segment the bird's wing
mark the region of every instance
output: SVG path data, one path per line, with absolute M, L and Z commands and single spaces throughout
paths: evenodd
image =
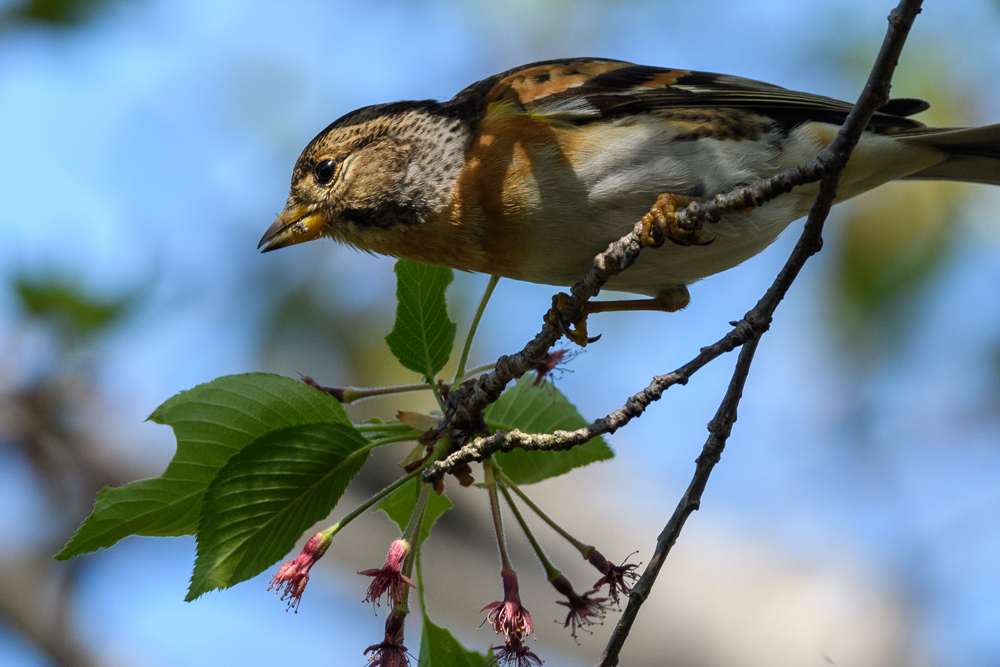
M 491 106 L 569 122 L 583 123 L 663 110 L 709 108 L 739 109 L 767 116 L 789 128 L 807 121 L 820 121 L 841 124 L 854 106 L 850 103 L 739 77 L 692 71 L 643 66 L 621 61 L 598 59 L 568 59 L 534 63 L 501 73 L 472 85 L 459 93 L 451 102 L 478 107 L 477 113 L 489 112 Z M 882 132 L 895 132 L 916 129 L 924 125 L 905 117 L 927 109 L 929 105 L 922 100 L 896 99 L 885 106 L 874 116 L 868 128 Z

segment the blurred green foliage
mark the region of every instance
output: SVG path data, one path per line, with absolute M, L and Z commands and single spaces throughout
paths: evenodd
M 270 290 L 260 292 L 264 295 L 260 328 L 261 334 L 260 346 L 265 365 L 285 365 L 313 375 L 330 363 L 331 357 L 342 358 L 349 366 L 350 373 L 341 381 L 374 383 L 397 381 L 401 370 L 382 338 L 392 325 L 392 312 L 386 301 L 362 305 L 346 303 L 342 289 L 336 284 L 321 282 L 310 276 L 299 278 L 276 273 L 268 275 L 264 282 Z M 393 371 L 373 375 L 375 358 L 380 357 L 378 366 L 392 367 Z M 318 273 L 321 267 L 310 265 Z M 296 341 L 294 346 L 289 346 L 288 341 Z
M 881 341 L 887 340 L 887 334 L 904 335 L 911 315 L 917 311 L 934 277 L 941 271 L 960 232 L 961 211 L 967 188 L 952 182 L 891 183 L 859 197 L 840 209 L 843 218 L 838 226 L 841 241 L 833 249 L 834 261 L 830 280 L 832 313 L 838 328 L 854 343 L 847 348 L 857 353 L 882 353 Z M 910 48 L 909 57 L 919 54 L 920 65 L 899 69 L 891 91 L 894 97 L 916 96 L 931 101 L 931 108 L 917 119 L 931 126 L 948 126 L 960 124 L 972 98 L 949 73 L 949 59 L 931 45 Z M 858 54 L 866 51 L 857 44 L 848 47 L 842 58 L 845 66 L 861 70 L 863 63 Z
M 878 320 L 902 315 L 898 309 L 917 297 L 945 260 L 951 247 L 961 200 L 961 191 L 953 185 L 939 183 L 924 183 L 917 185 L 893 185 L 882 187 L 877 195 L 863 197 L 847 216 L 842 244 L 839 248 L 836 282 L 841 308 L 850 319 L 873 324 Z
M 97 14 L 114 4 L 118 0 L 28 0 L 0 14 L 5 24 L 34 24 L 66 28 L 78 27 Z
M 48 272 L 36 277 L 22 275 L 14 277 L 12 281 L 14 291 L 22 307 L 28 316 L 52 328 L 59 336 L 62 342 L 72 346 L 86 341 L 94 336 L 106 331 L 123 320 L 135 307 L 146 290 L 138 290 L 115 297 L 101 297 L 85 288 L 77 281 L 54 272 Z

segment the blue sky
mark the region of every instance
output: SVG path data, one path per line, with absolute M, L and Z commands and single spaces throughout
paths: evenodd
M 153 2 L 118 3 L 82 29 L 67 33 L 30 29 L 6 33 L 0 45 L 0 208 L 5 241 L 0 247 L 0 276 L 58 271 L 104 294 L 148 288 L 150 303 L 95 351 L 95 371 L 107 409 L 95 418 L 119 450 L 156 474 L 173 451 L 169 431 L 143 421 L 155 406 L 176 392 L 223 374 L 260 370 L 295 375 L 301 357 L 260 357 L 266 288 L 271 277 L 326 284 L 348 316 L 373 309 L 392 315 L 392 262 L 328 244 L 313 244 L 260 257 L 255 242 L 284 203 L 291 168 L 301 147 L 332 120 L 357 106 L 397 99 L 447 97 L 474 80 L 523 62 L 572 55 L 600 55 L 643 63 L 731 73 L 839 97 L 855 95 L 865 74 L 844 65 L 873 56 L 891 3 L 847 0 L 832 2 L 530 2 Z M 732 444 L 708 490 L 703 510 L 691 519 L 744 535 L 763 536 L 781 552 L 811 563 L 843 548 L 873 581 L 906 601 L 909 626 L 926 665 L 983 665 L 1000 663 L 1000 405 L 995 357 L 1000 338 L 1000 190 L 969 187 L 947 261 L 915 302 L 898 343 L 875 360 L 854 354 L 828 304 L 836 254 L 821 253 L 796 285 L 759 350 Z M 334 568 L 309 614 L 283 615 L 259 580 L 190 604 L 181 603 L 194 548 L 192 540 L 128 540 L 87 570 L 78 609 L 85 639 L 106 657 L 150 665 L 290 662 L 334 624 L 356 649 L 376 641 L 376 623 L 357 617 L 357 584 Z M 693 306 L 677 315 L 630 315 L 592 321 L 605 338 L 575 360 L 558 384 L 590 418 L 613 409 L 657 372 L 668 372 L 722 334 L 761 294 L 794 243 L 795 226 L 775 246 L 745 265 L 692 287 Z M 984 0 L 927 3 L 902 60 L 896 94 L 931 97 L 943 90 L 968 91 L 954 124 L 1000 122 L 1000 7 Z M 619 454 L 608 477 L 638 480 L 614 491 L 619 501 L 650 509 L 674 506 L 734 361 L 713 365 L 612 440 Z M 552 290 L 504 281 L 486 315 L 477 361 L 512 351 L 533 335 Z M 31 523 L 46 520 L 46 504 L 22 461 L 3 453 L 0 494 L 6 516 L 0 523 L 0 550 L 15 552 L 32 542 Z M 43 335 L 22 325 L 12 293 L 0 289 L 0 339 L 6 340 L 3 372 L 15 383 L 45 373 L 52 361 Z M 0 664 L 47 664 L 7 632 L 0 633 Z M 455 289 L 460 311 L 486 283 L 481 276 L 458 276 Z M 332 384 L 351 361 L 331 355 L 322 362 Z M 597 650 L 590 644 L 564 664 L 585 664 Z M 943 70 L 949 79 L 944 89 L 919 75 Z M 648 354 L 630 365 L 637 341 Z M 833 219 L 828 237 L 834 249 L 839 235 Z

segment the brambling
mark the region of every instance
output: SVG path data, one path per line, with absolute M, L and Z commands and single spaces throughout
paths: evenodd
M 470 85 L 448 101 L 406 101 L 365 107 L 337 119 L 306 146 L 294 168 L 287 206 L 259 242 L 264 252 L 324 236 L 370 252 L 544 284 L 570 286 L 590 269 L 593 257 L 630 230 L 656 200 L 660 214 L 808 162 L 833 140 L 852 104 L 738 77 L 637 65 L 615 60 L 583 58 L 547 61 L 515 68 Z M 931 179 L 1000 184 L 1000 124 L 977 128 L 930 128 L 908 117 L 930 106 L 919 99 L 893 99 L 875 114 L 852 155 L 839 187 L 839 202 L 895 179 Z M 750 212 L 727 215 L 711 227 L 711 233 L 666 229 L 673 242 L 641 254 L 634 265 L 608 282 L 607 288 L 655 297 L 647 300 L 595 304 L 591 311 L 645 308 L 675 310 L 688 304 L 687 284 L 733 267 L 763 250 L 794 220 L 806 214 L 817 190 L 816 184 L 802 186 Z

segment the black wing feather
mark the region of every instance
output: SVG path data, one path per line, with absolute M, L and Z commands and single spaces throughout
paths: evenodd
M 770 117 L 788 129 L 810 120 L 842 124 L 854 105 L 834 98 L 796 91 L 750 79 L 704 72 L 686 72 L 670 85 L 647 85 L 671 71 L 663 68 L 631 64 L 602 73 L 583 83 L 533 100 L 523 106 L 529 111 L 546 107 L 559 109 L 561 103 L 574 99 L 585 100 L 588 106 L 600 112 L 600 118 L 606 119 L 664 109 L 721 107 L 748 110 Z M 891 132 L 921 128 L 924 124 L 904 118 L 930 107 L 922 100 L 901 98 L 891 101 L 872 117 L 869 128 L 876 131 Z M 495 84 L 520 71 L 548 64 L 563 66 L 572 61 L 561 60 L 536 63 L 503 73 L 474 85 Z M 596 120 L 592 117 L 579 119 L 585 122 Z M 592 62 L 591 58 L 579 62 Z

